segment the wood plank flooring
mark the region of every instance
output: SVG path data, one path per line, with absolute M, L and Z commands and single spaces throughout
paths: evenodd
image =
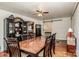
M 69 53 L 67 52 L 66 43 L 62 42 L 64 41 L 60 41 L 56 43 L 55 53 L 56 54 L 52 56 L 57 57 L 75 57 L 76 54 Z

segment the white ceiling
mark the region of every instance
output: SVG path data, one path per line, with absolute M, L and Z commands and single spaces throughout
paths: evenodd
M 68 17 L 72 15 L 74 9 L 75 3 L 76 2 L 0 2 L 0 9 L 2 9 L 16 13 L 18 13 L 22 15 L 27 16 L 33 18 L 42 20 L 40 19 L 50 19 L 64 17 Z M 49 13 L 49 14 L 42 16 L 44 17 L 38 17 L 40 16 L 33 15 L 37 9 L 42 9 L 44 11 L 48 11 Z

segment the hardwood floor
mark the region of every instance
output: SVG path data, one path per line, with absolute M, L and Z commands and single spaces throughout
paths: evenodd
M 65 42 L 61 41 L 57 42 L 56 45 L 55 54 L 53 54 L 53 57 L 75 57 L 76 54 L 68 53 L 67 51 Z M 0 57 L 8 57 L 10 55 L 8 53 L 4 52 L 0 52 Z M 42 53 L 41 52 L 41 54 L 42 54 Z
M 66 42 L 62 41 L 60 41 L 56 43 L 55 55 L 52 56 L 57 57 L 75 57 L 76 54 L 68 53 L 67 50 L 66 46 Z
M 0 57 L 8 57 L 10 55 L 8 53 L 4 52 L 0 52 Z

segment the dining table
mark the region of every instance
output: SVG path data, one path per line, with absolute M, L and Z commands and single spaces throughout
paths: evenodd
M 46 40 L 44 36 L 39 36 L 41 37 L 36 37 L 29 39 L 24 40 L 19 42 L 20 48 L 21 51 L 28 54 L 28 55 L 37 56 L 38 56 L 39 53 L 43 50 L 45 46 L 45 42 Z

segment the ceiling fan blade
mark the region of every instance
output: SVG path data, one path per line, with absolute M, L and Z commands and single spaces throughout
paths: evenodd
M 36 12 L 43 12 L 40 10 L 36 10 Z
M 46 13 L 46 14 L 50 12 L 44 12 L 42 13 Z

